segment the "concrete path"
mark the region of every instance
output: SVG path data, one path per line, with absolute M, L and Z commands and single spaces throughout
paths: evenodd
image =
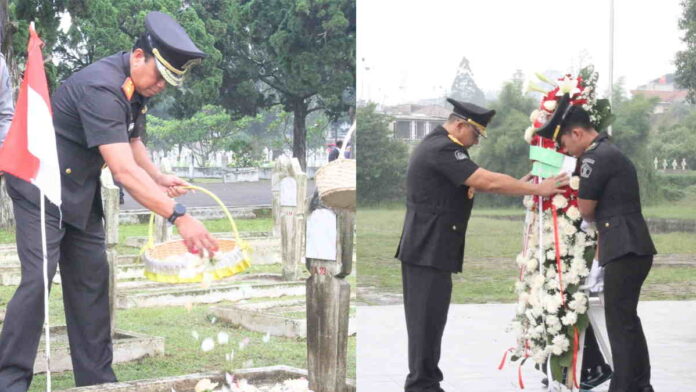
M 265 205 L 270 206 L 272 203 L 271 180 L 261 180 L 256 182 L 222 183 L 194 183 L 193 185 L 199 186 L 209 190 L 221 199 L 226 206 L 256 206 Z M 177 199 L 182 203 L 190 207 L 215 206 L 217 205 L 213 199 L 201 192 L 190 193 Z M 125 191 L 125 204 L 120 206 L 122 210 L 140 209 L 144 208 L 137 202 Z M 313 193 L 315 188 L 313 180 L 308 180 L 307 189 L 309 196 Z
M 454 305 L 450 308 L 448 324 L 445 330 L 440 366 L 444 374 L 443 388 L 448 392 L 470 391 L 475 392 L 496 392 L 517 391 L 517 366 L 508 362 L 502 371 L 496 370 L 503 353 L 513 342 L 513 335 L 504 331 L 514 314 L 514 304 L 473 304 L 469 305 Z M 657 392 L 696 391 L 696 301 L 653 301 L 640 303 L 639 309 L 650 352 L 652 367 L 652 384 Z M 358 307 L 357 314 L 358 335 L 357 354 L 357 391 L 362 392 L 401 392 L 407 371 L 407 343 L 404 317 L 402 305 Z M 522 367 L 526 392 L 545 391 L 540 382 L 543 375 L 534 369 L 531 362 Z M 592 391 L 605 392 L 609 389 L 607 383 Z

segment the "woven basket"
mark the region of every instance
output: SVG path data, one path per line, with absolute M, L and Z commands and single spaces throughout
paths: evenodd
M 235 239 L 218 239 L 219 250 L 218 255 L 224 252 L 225 257 L 212 263 L 207 259 L 201 259 L 197 256 L 191 256 L 186 246 L 182 240 L 170 241 L 154 245 L 154 214 L 150 216 L 149 238 L 141 253 L 142 259 L 145 265 L 145 277 L 153 281 L 169 283 L 191 283 L 222 279 L 239 273 L 250 267 L 249 248 L 247 244 L 240 240 L 236 225 L 229 212 L 219 198 L 203 188 L 192 186 L 186 188 L 199 190 L 214 198 L 222 208 L 231 224 L 233 233 Z
M 356 202 L 356 159 L 345 159 L 343 149 L 347 147 L 351 137 L 356 127 L 355 121 L 346 136 L 343 142 L 343 147 L 339 152 L 339 158 L 322 167 L 317 171 L 315 181 L 319 195 L 323 203 L 329 207 L 355 210 Z
M 352 159 L 337 159 L 318 169 L 316 175 L 316 185 L 321 199 L 323 203 L 330 207 L 337 208 L 341 208 L 354 210 L 356 203 L 356 160 Z

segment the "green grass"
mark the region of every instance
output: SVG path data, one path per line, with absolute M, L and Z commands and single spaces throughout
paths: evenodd
M 272 216 L 250 219 L 238 219 L 234 220 L 239 232 L 268 232 L 272 230 L 273 226 Z M 148 224 L 142 223 L 140 224 L 124 224 L 119 226 L 119 243 L 123 245 L 128 237 L 141 236 L 148 236 Z M 215 219 L 213 220 L 208 220 L 202 221 L 210 232 L 231 232 L 231 226 L 229 220 L 225 219 Z M 15 243 L 15 235 L 14 231 L 0 230 L 0 243 Z M 123 250 L 123 254 L 132 254 L 133 249 L 120 244 L 119 251 Z M 177 233 L 176 227 L 173 233 Z
M 512 289 L 517 273 L 513 260 L 521 248 L 522 222 L 484 218 L 480 215 L 510 215 L 507 210 L 499 211 L 482 210 L 474 214 L 469 222 L 466 240 L 465 259 L 462 273 L 453 275 L 454 288 L 452 303 L 465 303 L 509 302 L 515 300 Z M 400 293 L 402 288 L 400 266 L 394 255 L 401 231 L 405 212 L 403 208 L 363 208 L 358 211 L 358 235 L 357 268 L 359 286 L 371 290 Z M 655 266 L 644 287 L 644 299 L 696 299 L 696 284 L 689 282 L 696 282 L 696 267 Z M 653 239 L 659 252 L 665 254 L 696 254 L 696 234 L 692 233 L 653 234 Z M 671 289 L 672 285 L 684 287 L 682 293 Z
M 118 329 L 165 337 L 165 356 L 144 358 L 130 363 L 113 365 L 119 381 L 164 377 L 211 371 L 230 371 L 246 367 L 258 367 L 282 364 L 306 369 L 306 340 L 271 337 L 270 343 L 262 343 L 263 333 L 252 332 L 226 324 L 219 320 L 212 324 L 208 305 L 194 305 L 189 313 L 184 307 L 166 307 L 139 309 L 118 310 L 116 314 L 116 324 Z M 54 285 L 51 292 L 50 305 L 51 325 L 65 325 L 61 285 Z M 200 350 L 201 340 L 206 337 L 215 338 L 221 330 L 229 334 L 230 343 L 226 345 L 216 345 L 215 350 L 205 353 Z M 53 389 L 58 390 L 74 387 L 72 371 L 58 374 L 53 374 Z M 350 337 L 348 344 L 348 376 L 355 379 L 355 337 Z M 0 286 L 0 306 L 5 306 L 16 288 Z M 36 375 L 29 391 L 39 392 L 45 390 L 45 375 Z M 252 266 L 249 273 L 278 272 L 280 266 Z M 240 351 L 238 343 L 248 337 L 251 343 L 244 349 Z M 225 354 L 234 351 L 234 359 L 230 362 L 226 361 Z M 198 342 L 193 338 L 192 331 L 196 331 L 200 336 Z

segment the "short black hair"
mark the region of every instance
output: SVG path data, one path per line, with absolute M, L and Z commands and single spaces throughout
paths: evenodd
M 589 113 L 581 107 L 573 105 L 569 108 L 567 113 L 564 117 L 561 123 L 561 127 L 559 136 L 570 133 L 571 130 L 578 127 L 588 130 L 593 128 Z
M 342 148 L 343 142 L 339 140 L 339 141 L 336 142 L 336 146 L 340 148 L 341 146 Z
M 147 33 L 143 33 L 138 37 L 131 51 L 135 51 L 137 49 L 142 49 L 145 54 L 145 58 L 146 60 L 153 56 L 152 49 L 150 42 L 148 38 Z

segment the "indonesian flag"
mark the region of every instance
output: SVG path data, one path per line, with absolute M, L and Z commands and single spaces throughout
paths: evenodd
M 33 22 L 30 28 L 30 34 L 26 67 L 17 102 L 14 117 L 6 139 L 0 150 L 0 170 L 11 174 L 37 186 L 53 204 L 60 206 L 61 202 L 61 192 L 60 171 L 48 89 L 41 49 L 43 44 L 33 27 Z

